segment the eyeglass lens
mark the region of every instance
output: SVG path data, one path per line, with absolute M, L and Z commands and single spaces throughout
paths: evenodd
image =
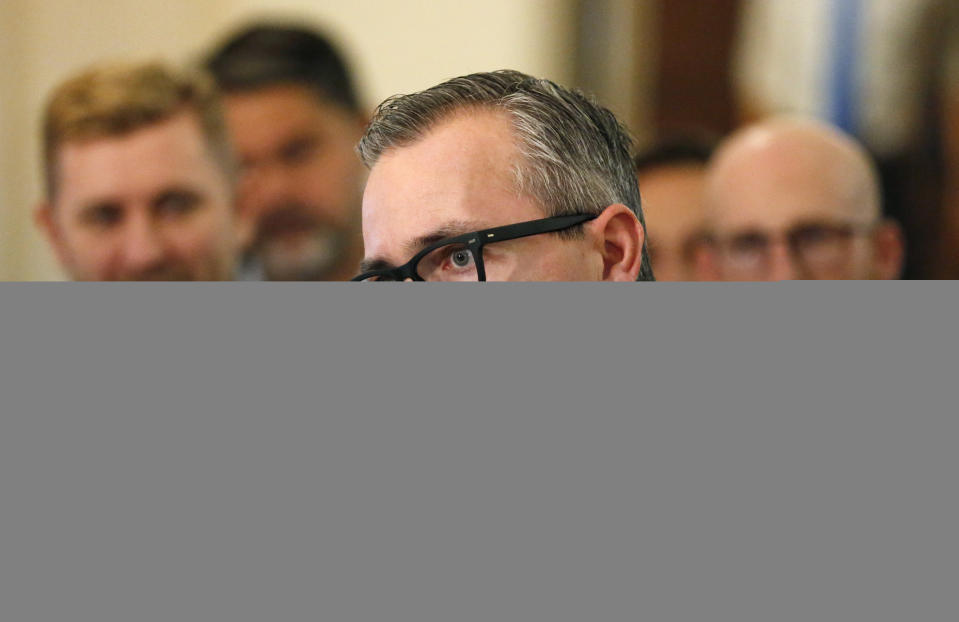
M 425 281 L 479 281 L 478 260 L 471 249 L 461 244 L 453 244 L 439 247 L 420 259 L 416 267 L 416 274 Z
M 848 257 L 849 243 L 853 230 L 851 226 L 827 224 L 810 224 L 795 228 L 786 233 L 784 240 L 793 256 L 814 276 L 824 274 L 839 267 Z M 763 232 L 748 232 L 732 237 L 725 246 L 723 256 L 728 269 L 736 273 L 747 275 L 762 275 L 769 269 L 775 237 Z

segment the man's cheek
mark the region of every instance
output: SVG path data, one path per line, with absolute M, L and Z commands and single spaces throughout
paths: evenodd
M 64 238 L 63 243 L 66 257 L 68 261 L 74 268 L 89 272 L 97 266 L 101 266 L 107 263 L 112 251 L 112 245 L 108 240 L 91 236 L 79 235 Z
M 351 215 L 358 205 L 359 193 L 351 193 L 347 191 L 347 186 L 344 179 L 333 179 L 325 180 L 317 178 L 311 181 L 308 197 L 304 197 L 304 203 L 310 206 L 316 215 L 323 220 L 338 226 L 344 226 L 351 221 Z
M 209 248 L 215 246 L 216 229 L 209 225 L 214 223 L 206 223 L 205 226 L 195 226 L 187 228 L 182 228 L 171 235 L 170 240 L 170 245 L 174 250 L 176 259 L 181 262 L 193 263 L 197 259 L 209 254 Z
M 109 280 L 117 270 L 118 259 L 115 253 L 109 248 L 93 249 L 87 248 L 69 250 L 69 264 L 68 269 L 76 272 L 78 277 L 85 280 L 91 279 L 96 280 Z

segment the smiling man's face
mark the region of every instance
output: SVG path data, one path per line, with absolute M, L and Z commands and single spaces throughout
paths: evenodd
M 403 265 L 423 247 L 441 239 L 476 230 L 544 218 L 546 214 L 535 200 L 518 192 L 513 171 L 520 159 L 508 118 L 502 113 L 472 110 L 456 114 L 440 122 L 417 142 L 386 151 L 372 167 L 363 200 L 363 228 L 366 253 L 365 268 Z M 563 281 L 602 280 L 604 260 L 596 247 L 598 237 L 589 235 L 590 223 L 586 223 L 587 235 L 579 239 L 568 240 L 555 234 L 543 234 L 485 246 L 484 257 L 489 280 L 529 281 Z
M 200 281 L 233 279 L 237 249 L 236 226 L 231 183 L 222 167 L 216 162 L 204 138 L 198 120 L 193 112 L 184 112 L 126 135 L 63 144 L 57 155 L 58 191 L 50 204 L 41 205 L 36 215 L 68 275 L 75 280 Z

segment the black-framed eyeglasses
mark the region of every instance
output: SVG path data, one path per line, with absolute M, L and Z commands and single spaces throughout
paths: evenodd
M 367 271 L 351 280 L 355 281 L 486 281 L 487 274 L 482 250 L 486 245 L 546 233 L 562 231 L 596 218 L 597 214 L 575 214 L 540 219 L 471 232 L 442 240 L 421 250 L 407 263 L 398 267 Z

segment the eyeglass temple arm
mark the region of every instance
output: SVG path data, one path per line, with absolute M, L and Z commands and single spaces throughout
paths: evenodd
M 480 238 L 478 242 L 482 244 L 495 241 L 499 238 L 504 239 L 512 239 L 544 233 L 560 231 L 596 218 L 595 214 L 575 214 L 566 216 L 560 216 L 547 219 L 543 219 L 499 227 L 478 232 Z

